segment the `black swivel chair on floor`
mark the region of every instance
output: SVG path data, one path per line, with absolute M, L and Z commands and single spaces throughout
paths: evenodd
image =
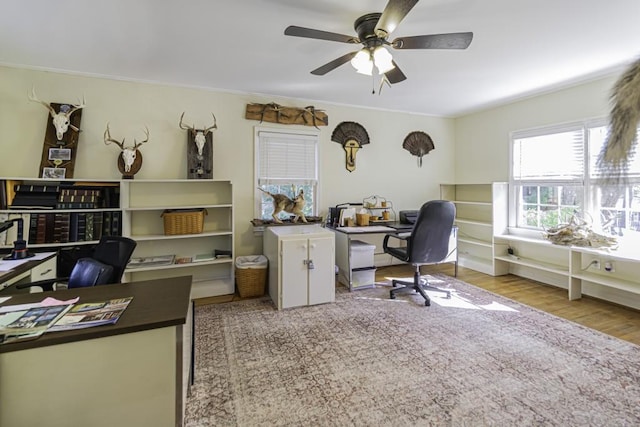
M 439 263 L 445 260 L 449 254 L 449 242 L 455 216 L 455 206 L 452 202 L 441 200 L 434 200 L 424 204 L 421 208 L 410 235 L 404 235 L 390 234 L 385 236 L 383 243 L 384 252 L 389 254 L 396 258 L 413 265 L 415 269 L 413 282 L 408 282 L 397 280 L 392 280 L 392 286 L 402 285 L 403 287 L 390 290 L 390 298 L 394 300 L 398 292 L 416 290 L 425 300 L 425 306 L 430 306 L 430 299 L 426 293 L 426 289 L 443 292 L 450 298 L 450 292 L 429 285 L 427 281 L 421 278 L 420 267 L 422 265 Z M 391 238 L 406 242 L 406 247 L 392 247 L 387 245 Z
M 22 289 L 37 286 L 46 291 L 54 290 L 54 284 L 66 282 L 68 288 L 73 288 L 120 283 L 126 266 L 130 259 L 137 244 L 135 240 L 126 237 L 116 236 L 103 236 L 94 249 L 91 257 L 84 257 L 77 260 L 71 272 L 69 277 L 61 277 L 24 284 L 16 285 L 16 289 Z

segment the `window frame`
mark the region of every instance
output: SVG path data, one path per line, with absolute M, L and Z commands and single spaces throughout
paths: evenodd
M 315 145 L 315 180 L 306 179 L 306 181 L 312 181 L 312 183 L 306 185 L 312 185 L 314 189 L 313 200 L 306 199 L 306 205 L 311 207 L 312 216 L 317 216 L 319 203 L 320 183 L 319 175 L 320 169 L 320 152 L 319 148 L 320 142 L 320 132 L 311 130 L 291 129 L 286 129 L 260 126 L 254 128 L 254 197 L 254 218 L 262 218 L 262 204 L 263 192 L 259 189 L 261 185 L 260 181 L 261 177 L 260 165 L 261 155 L 260 149 L 261 133 L 275 135 L 279 134 L 293 137 L 300 136 L 308 140 Z M 293 184 L 300 185 L 294 182 Z
M 592 225 L 595 230 L 601 231 L 600 215 L 603 209 L 614 209 L 624 211 L 627 222 L 626 228 L 633 222 L 633 209 L 629 206 L 633 199 L 632 187 L 640 185 L 640 174 L 629 175 L 628 184 L 624 189 L 625 198 L 622 208 L 609 208 L 600 206 L 601 194 L 600 182 L 595 166 L 595 160 L 600 153 L 591 153 L 592 137 L 591 131 L 598 128 L 610 126 L 607 118 L 596 118 L 560 124 L 509 132 L 509 230 L 517 234 L 530 235 L 538 235 L 544 228 L 528 227 L 520 223 L 522 202 L 521 190 L 528 185 L 554 187 L 570 185 L 577 185 L 582 187 L 582 210 L 589 220 L 593 220 Z M 582 128 L 583 164 L 582 178 L 565 180 L 559 179 L 538 179 L 534 180 L 518 179 L 514 176 L 515 170 L 515 145 L 517 140 L 565 132 L 569 130 Z M 637 133 L 640 135 L 640 126 Z

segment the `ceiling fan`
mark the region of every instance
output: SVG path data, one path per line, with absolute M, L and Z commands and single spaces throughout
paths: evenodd
M 386 81 L 391 84 L 398 83 L 406 79 L 406 77 L 395 62 L 385 46 L 389 46 L 395 49 L 466 49 L 472 41 L 473 33 L 469 32 L 423 35 L 397 38 L 390 42 L 388 38 L 402 20 L 419 0 L 389 0 L 383 12 L 366 14 L 358 18 L 353 25 L 358 37 L 296 26 L 290 26 L 285 29 L 284 35 L 340 42 L 351 44 L 360 44 L 364 46 L 361 50 L 348 53 L 313 70 L 310 74 L 323 75 L 350 61 L 359 73 L 372 75 L 374 64 L 380 74 L 384 74 Z

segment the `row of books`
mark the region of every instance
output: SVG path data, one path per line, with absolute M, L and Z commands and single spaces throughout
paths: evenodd
M 119 187 L 111 185 L 85 185 L 69 183 L 32 184 L 26 183 L 13 184 L 14 181 L 2 180 L 0 184 L 0 209 L 82 209 L 105 208 L 119 208 Z
M 19 217 L 23 218 L 23 237 L 29 245 L 38 244 L 64 243 L 100 240 L 103 235 L 122 235 L 122 211 L 101 211 L 99 212 L 40 212 L 17 214 L 0 214 L 0 221 Z M 0 234 L 0 245 L 11 245 L 17 238 L 17 228 L 15 226 Z

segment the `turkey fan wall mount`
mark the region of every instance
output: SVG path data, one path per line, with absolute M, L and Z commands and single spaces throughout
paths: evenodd
M 418 157 L 418 166 L 422 168 L 422 157 L 427 154 L 432 150 L 435 149 L 435 146 L 432 139 L 427 133 L 420 131 L 415 131 L 408 134 L 405 138 L 403 142 L 403 148 L 410 152 L 414 156 Z
M 418 2 L 418 0 L 389 0 L 383 12 L 366 14 L 356 19 L 354 26 L 357 36 L 353 36 L 296 26 L 290 26 L 285 29 L 284 35 L 339 42 L 350 44 L 362 44 L 363 48 L 357 51 L 350 52 L 323 65 L 311 71 L 311 74 L 322 76 L 348 62 L 352 64 L 359 74 L 373 75 L 374 65 L 380 75 L 383 75 L 382 82 L 393 84 L 405 81 L 406 77 L 394 60 L 386 47 L 400 50 L 409 49 L 466 49 L 470 44 L 473 38 L 473 32 L 468 32 L 422 35 L 396 38 L 392 41 L 387 40 L 389 36 L 408 13 Z

